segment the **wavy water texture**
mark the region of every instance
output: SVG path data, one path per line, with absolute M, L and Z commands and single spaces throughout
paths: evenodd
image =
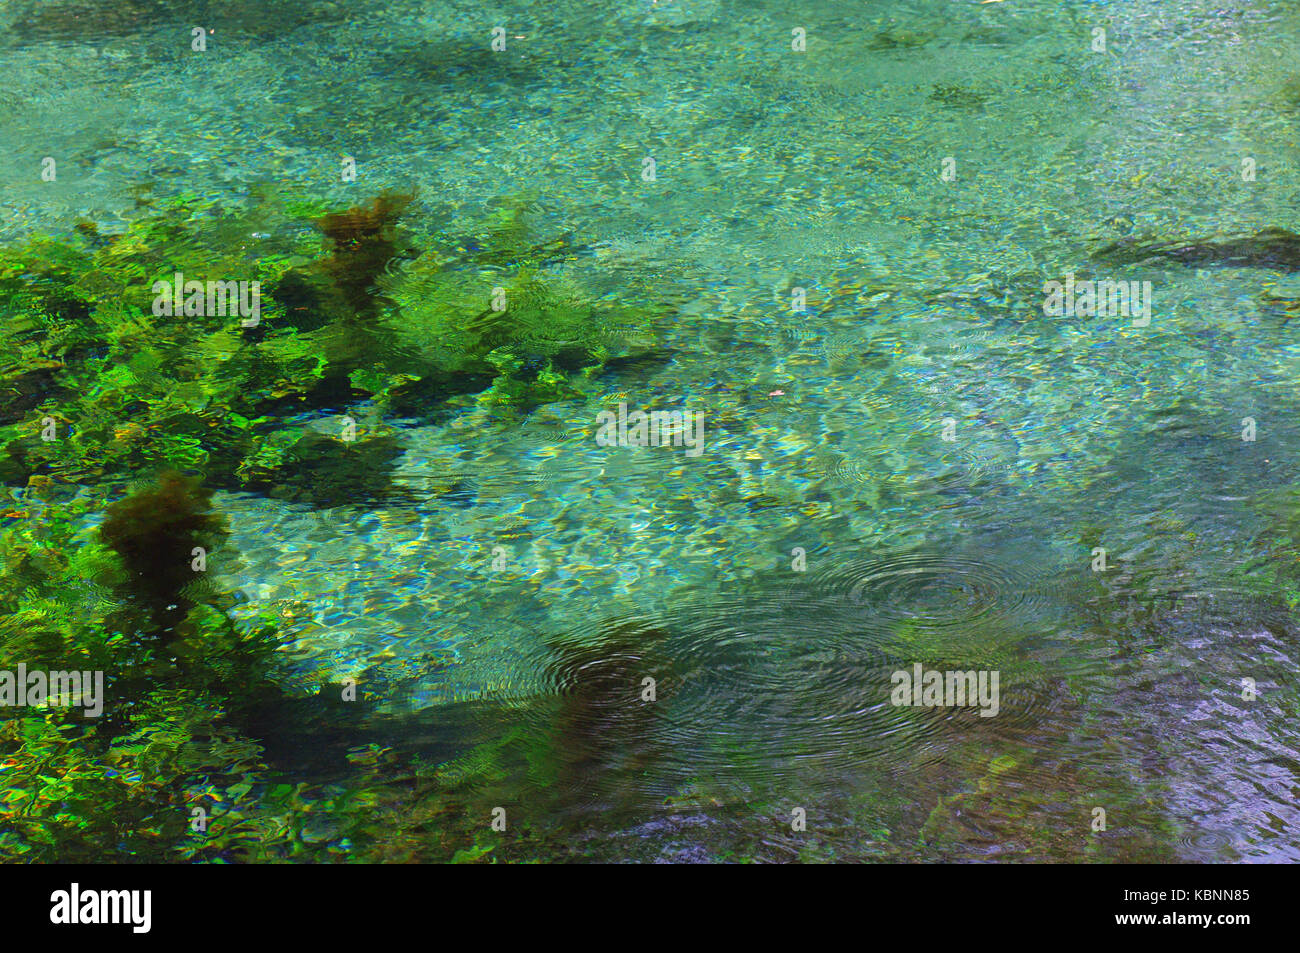
M 400 223 L 415 252 L 385 247 L 359 270 L 339 229 L 334 259 L 352 306 L 384 320 L 383 353 L 427 362 L 458 317 L 438 311 L 435 290 L 451 279 L 487 293 L 520 262 L 490 259 L 503 200 L 527 211 L 537 242 L 522 251 L 530 278 L 585 301 L 563 322 L 545 320 L 522 283 L 515 340 L 561 363 L 582 324 L 573 391 L 517 413 L 478 397 L 493 377 L 388 419 L 392 492 L 364 500 L 343 485 L 315 498 L 217 492 L 237 559 L 221 566 L 236 618 L 277 620 L 285 691 L 302 696 L 356 678 L 370 708 L 308 758 L 306 737 L 267 718 L 268 748 L 320 785 L 419 779 L 440 792 L 384 814 L 393 858 L 425 857 L 448 816 L 482 816 L 505 797 L 535 841 L 497 847 L 503 859 L 770 860 L 1300 860 L 1297 569 L 1292 503 L 1276 503 L 1300 464 L 1295 265 L 1300 17 L 1293 3 L 888 1 L 863 5 L 673 0 L 654 2 L 227 3 L 210 5 L 211 54 L 189 50 L 190 8 L 163 0 L 0 2 L 0 239 L 69 231 L 84 219 L 113 235 L 141 204 L 186 192 L 239 205 L 266 182 L 282 182 L 344 210 L 389 192 L 412 196 Z M 999 712 L 892 703 L 893 675 L 916 667 L 999 674 Z M 705 450 L 597 443 L 598 414 L 619 408 L 703 413 Z M 1152 316 L 1044 312 L 1046 281 L 1151 281 Z M 342 852 L 343 838 L 324 822 L 307 836 Z M 327 407 L 304 424 L 331 427 L 344 407 Z M 41 182 L 39 157 L 57 157 L 58 180 Z M 357 159 L 361 180 L 341 182 L 341 157 Z M 1089 827 L 1099 805 L 1114 821 L 1101 836 Z M 497 23 L 508 24 L 506 52 L 489 49 Z M 791 50 L 791 28 L 807 28 L 807 52 Z M 803 837 L 789 827 L 797 806 L 811 819 Z

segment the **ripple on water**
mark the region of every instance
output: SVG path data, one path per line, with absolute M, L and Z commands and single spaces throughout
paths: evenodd
M 1184 832 L 1177 838 L 1186 860 L 1207 862 L 1230 860 L 1235 853 L 1236 840 L 1230 833 L 1219 829 L 1201 828 Z
M 557 747 L 557 755 L 572 771 L 568 784 L 589 783 L 597 764 L 607 781 L 623 769 L 652 764 L 663 783 L 703 773 L 744 782 L 752 768 L 769 784 L 814 770 L 823 778 L 846 772 L 884 772 L 939 760 L 955 745 L 1035 724 L 1061 705 L 1055 671 L 1031 658 L 1024 645 L 1025 617 L 1035 606 L 1034 578 L 1014 568 L 1000 568 L 963 555 L 911 554 L 884 560 L 854 562 L 819 572 L 800 584 L 679 609 L 672 614 L 610 623 L 592 619 L 572 624 L 564 637 L 537 644 L 524 663 L 534 675 L 528 691 L 511 704 L 520 718 Z M 980 718 L 978 700 L 958 708 L 896 706 L 891 702 L 892 676 L 917 662 L 929 669 L 1000 671 L 1000 717 Z
M 1004 617 L 1017 611 L 1030 595 L 1031 580 L 1013 567 L 956 554 L 947 555 L 922 552 L 832 566 L 813 576 L 810 587 L 816 598 L 849 607 L 846 611 L 863 610 L 869 612 L 872 627 L 879 628 L 903 621 L 922 627 L 965 626 L 988 617 Z

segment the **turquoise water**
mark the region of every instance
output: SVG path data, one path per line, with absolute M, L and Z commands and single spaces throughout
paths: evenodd
M 554 856 L 647 860 L 806 859 L 1298 860 L 1296 674 L 1300 643 L 1267 499 L 1293 481 L 1300 437 L 1293 313 L 1300 281 L 1275 267 L 1192 267 L 1164 259 L 1125 265 L 1093 257 L 1114 240 L 1190 240 L 1296 226 L 1300 15 L 1291 4 L 1024 2 L 723 3 L 179 3 L 0 3 L 1 239 L 93 220 L 110 233 L 132 216 L 138 196 L 192 192 L 237 203 L 268 183 L 288 183 L 346 205 L 390 188 L 419 191 L 407 224 L 418 230 L 524 195 L 542 232 L 583 237 L 571 271 L 607 302 L 672 305 L 645 354 L 605 372 L 590 395 L 507 419 L 466 398 L 429 420 L 400 420 L 402 503 L 315 509 L 248 494 L 222 494 L 238 564 L 226 576 L 247 616 L 271 610 L 286 619 L 287 682 L 303 690 L 351 677 L 393 723 L 392 750 L 418 753 L 475 817 L 500 804 Z M 1001 672 L 1000 714 L 891 706 L 890 673 L 914 665 Z M 1069 275 L 1153 283 L 1150 325 L 1122 316 L 1045 316 L 1043 283 Z M 704 413 L 705 451 L 598 445 L 597 414 L 619 406 Z M 347 774 L 305 758 L 301 770 L 346 787 Z M 192 25 L 211 30 L 207 53 L 189 50 Z M 58 181 L 40 181 L 39 160 L 57 157 Z M 357 159 L 357 182 L 339 181 L 343 156 Z M 506 27 L 506 50 L 490 50 L 494 26 Z M 793 809 L 807 810 L 808 830 L 790 830 Z M 657 701 L 639 698 L 645 676 L 657 681 Z M 807 30 L 806 52 L 790 49 L 794 27 Z M 1094 573 L 1094 548 L 1106 549 L 1110 569 Z

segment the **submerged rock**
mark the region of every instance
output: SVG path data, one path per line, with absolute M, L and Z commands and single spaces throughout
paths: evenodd
M 876 33 L 868 44 L 868 48 L 875 51 L 906 49 L 914 49 L 923 47 L 937 38 L 937 33 L 927 30 L 914 30 L 898 27 L 891 27 Z
M 1251 236 L 1231 237 L 1227 239 L 1184 242 L 1163 242 L 1123 240 L 1109 244 L 1093 254 L 1094 259 L 1134 265 L 1157 258 L 1197 266 L 1244 267 L 1263 267 L 1292 271 L 1300 271 L 1300 235 L 1281 228 L 1269 227 Z

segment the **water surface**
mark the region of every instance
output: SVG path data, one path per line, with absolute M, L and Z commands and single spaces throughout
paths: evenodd
M 467 819 L 504 805 L 521 834 L 500 839 L 497 858 L 680 860 L 1297 860 L 1297 629 L 1270 491 L 1291 485 L 1299 446 L 1293 277 L 1271 268 L 1099 263 L 1093 252 L 1116 239 L 1209 237 L 1296 226 L 1300 16 L 1291 3 L 878 0 L 870 3 L 590 2 L 196 3 L 5 0 L 0 6 L 0 206 L 5 239 L 91 219 L 110 232 L 133 215 L 138 197 L 192 192 L 237 203 L 268 183 L 288 183 L 346 205 L 390 188 L 419 190 L 406 224 L 416 230 L 522 195 L 545 233 L 573 232 L 587 250 L 570 268 L 607 301 L 670 304 L 651 358 L 606 372 L 591 395 L 507 419 L 466 400 L 431 421 L 401 420 L 403 503 L 316 509 L 248 494 L 223 494 L 240 567 L 227 578 L 248 613 L 285 611 L 289 682 L 303 688 L 354 676 L 395 726 L 390 744 Z M 914 665 L 1001 672 L 1000 713 L 891 706 L 890 673 Z M 706 450 L 598 446 L 596 415 L 617 405 L 705 412 Z M 1043 283 L 1067 275 L 1153 282 L 1152 318 L 1044 315 Z M 391 851 L 418 850 L 438 823 L 396 819 Z M 348 786 L 347 763 L 306 760 L 295 769 L 323 785 Z M 212 30 L 207 54 L 188 48 L 194 24 Z M 44 155 L 58 157 L 58 182 L 39 180 Z M 358 160 L 358 182 L 340 182 L 341 157 Z M 489 49 L 496 25 L 507 27 L 507 51 Z M 807 30 L 806 52 L 790 49 L 794 27 Z M 641 701 L 645 677 L 656 679 L 657 701 Z

